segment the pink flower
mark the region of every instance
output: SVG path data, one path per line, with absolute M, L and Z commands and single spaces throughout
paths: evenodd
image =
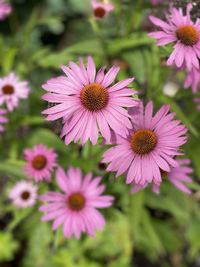
M 8 2 L 7 4 L 4 0 L 0 0 L 0 21 L 5 19 L 12 11 L 12 7 Z
M 24 151 L 24 155 L 26 162 L 27 160 L 24 170 L 27 175 L 34 178 L 36 182 L 42 181 L 43 180 L 47 180 L 45 181 L 50 182 L 51 178 L 51 173 L 56 165 L 56 161 L 57 155 L 54 151 L 53 149 L 49 149 L 44 145 L 42 144 L 38 144 L 40 145 L 35 145 L 33 149 L 25 149 Z
M 8 112 L 4 109 L 0 108 L 0 133 L 4 131 L 4 127 L 5 126 L 1 125 L 5 123 L 8 122 L 8 120 L 5 116 L 5 114 Z
M 190 167 L 187 166 L 190 164 L 190 160 L 188 159 L 177 159 L 176 161 L 178 164 L 178 166 L 174 168 L 171 169 L 169 173 L 165 172 L 161 172 L 163 177 L 168 179 L 176 188 L 187 194 L 191 194 L 191 190 L 184 184 L 191 183 L 192 183 L 192 180 L 190 176 L 188 175 L 191 174 L 193 171 L 194 170 Z M 139 184 L 135 184 L 134 182 L 131 192 L 134 193 L 135 193 L 148 186 L 150 184 L 146 183 L 143 186 Z M 152 185 L 153 191 L 154 192 L 158 194 L 160 191 L 160 185 L 157 185 L 153 183 Z
M 162 46 L 171 43 L 175 43 L 174 50 L 170 56 L 167 62 L 168 65 L 171 65 L 175 63 L 178 68 L 185 66 L 190 70 L 194 67 L 199 68 L 200 48 L 200 22 L 199 18 L 194 24 L 190 17 L 190 11 L 192 8 L 192 4 L 187 4 L 187 14 L 183 16 L 183 12 L 181 8 L 179 9 L 172 7 L 170 16 L 168 18 L 168 23 L 153 16 L 150 16 L 151 22 L 162 29 L 159 31 L 153 32 L 148 35 L 154 38 L 159 41 L 157 41 L 157 45 Z
M 169 113 L 169 105 L 164 105 L 153 117 L 153 103 L 149 102 L 145 108 L 141 107 L 140 113 L 136 119 L 134 119 L 134 123 L 130 132 L 126 138 L 117 138 L 117 145 L 109 149 L 108 151 L 104 153 L 104 163 L 110 163 L 106 171 L 117 171 L 117 177 L 124 173 L 126 174 L 126 183 L 130 184 L 134 182 L 141 185 L 145 185 L 146 182 L 150 183 L 152 182 L 158 185 L 161 183 L 161 170 L 169 172 L 172 167 L 178 167 L 177 161 L 173 160 L 174 156 L 181 154 L 178 151 L 181 145 L 182 145 L 186 142 L 186 138 L 185 134 L 188 130 L 177 120 L 173 120 L 175 116 L 175 113 Z
M 97 143 L 98 135 L 99 131 L 106 140 L 110 142 L 111 134 L 111 130 L 120 135 L 125 136 L 131 126 L 127 110 L 123 108 L 137 105 L 138 101 L 132 97 L 136 92 L 127 87 L 135 78 L 130 78 L 119 82 L 113 85 L 112 84 L 116 77 L 119 70 L 119 68 L 114 66 L 105 74 L 105 69 L 101 68 L 96 75 L 96 68 L 92 57 L 88 57 L 87 68 L 83 64 L 82 59 L 80 59 L 80 65 L 78 65 L 73 62 L 69 62 L 69 67 L 62 66 L 62 69 L 68 77 L 61 76 L 50 80 L 42 87 L 49 92 L 43 96 L 43 100 L 57 104 L 53 107 L 47 109 L 42 113 L 47 115 L 47 120 L 55 120 L 63 117 L 64 125 L 62 130 L 61 137 L 65 137 L 65 143 L 68 144 L 73 141 L 77 142 L 79 139 L 83 145 L 90 139 L 93 145 Z
M 109 1 L 105 2 L 105 3 L 101 1 L 95 0 L 91 0 L 92 8 L 93 8 L 93 12 L 94 16 L 98 19 L 101 19 L 108 15 L 112 10 L 113 12 L 114 7 L 112 3 Z
M 200 69 L 192 68 L 191 71 L 188 72 L 184 83 L 184 87 L 187 88 L 191 86 L 192 86 L 192 92 L 195 93 L 197 92 L 200 86 Z
M 19 182 L 13 187 L 9 193 L 9 197 L 12 201 L 14 205 L 20 208 L 26 208 L 34 205 L 36 201 L 37 195 L 37 187 L 30 182 L 22 181 L 20 182 Z
M 200 110 L 200 97 L 196 97 L 192 100 L 196 103 L 196 106 L 197 110 Z
M 92 180 L 92 173 L 88 174 L 84 177 L 83 177 L 80 169 L 69 168 L 66 174 L 63 169 L 59 167 L 56 174 L 57 183 L 60 188 L 64 193 L 52 192 L 47 193 L 39 197 L 41 200 L 48 203 L 40 207 L 40 211 L 47 212 L 42 218 L 43 222 L 44 221 L 54 220 L 53 224 L 52 229 L 55 230 L 61 225 L 63 225 L 63 231 L 66 238 L 71 238 L 74 234 L 76 238 L 80 238 L 81 233 L 87 233 L 91 236 L 95 236 L 94 235 L 95 230 L 102 230 L 105 224 L 105 220 L 101 213 L 96 208 L 105 208 L 111 206 L 113 201 L 113 197 L 108 195 L 102 195 L 105 189 L 105 186 L 100 184 L 101 177 L 96 177 Z
M 5 103 L 9 111 L 13 111 L 13 109 L 17 107 L 19 103 L 19 99 L 26 99 L 28 96 L 30 90 L 27 81 L 20 81 L 16 74 L 12 72 L 8 76 L 1 78 L 0 79 L 0 104 L 1 106 L 4 102 Z

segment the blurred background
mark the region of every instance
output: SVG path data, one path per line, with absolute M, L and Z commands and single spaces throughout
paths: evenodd
M 14 70 L 21 78 L 30 82 L 31 93 L 28 99 L 21 102 L 19 107 L 13 112 L 8 114 L 9 122 L 6 126 L 6 131 L 0 138 L 0 267 L 9 267 L 112 267 L 200 267 L 200 187 L 199 183 L 200 177 L 199 112 L 194 104 L 192 91 L 183 89 L 183 84 L 185 73 L 166 66 L 165 62 L 172 48 L 168 47 L 157 47 L 153 39 L 146 35 L 155 28 L 150 23 L 148 17 L 150 13 L 163 17 L 168 8 L 169 0 L 154 6 L 149 0 L 112 0 L 115 10 L 102 20 L 96 20 L 93 16 L 90 0 L 11 0 L 13 11 L 4 21 L 0 21 L 0 77 L 4 76 Z M 192 177 L 194 181 L 190 186 L 192 193 L 190 197 L 179 191 L 166 181 L 161 188 L 161 193 L 158 197 L 152 193 L 150 187 L 134 195 L 129 194 L 130 188 L 124 182 L 124 177 L 115 179 L 114 174 L 106 173 L 104 164 L 101 163 L 101 155 L 105 149 L 98 145 L 94 147 L 87 143 L 84 147 L 75 144 L 65 145 L 59 136 L 61 126 L 59 121 L 51 123 L 46 122 L 41 114 L 47 104 L 40 99 L 43 92 L 41 86 L 47 79 L 61 74 L 60 65 L 65 64 L 70 60 L 77 61 L 79 56 L 85 58 L 92 54 L 98 67 L 103 66 L 119 65 L 121 69 L 118 79 L 123 79 L 131 76 L 135 76 L 134 88 L 138 90 L 139 97 L 145 101 L 152 99 L 157 110 L 163 103 L 169 103 L 172 111 L 176 112 L 178 117 L 189 129 L 189 140 L 184 149 L 187 158 L 191 158 L 194 171 Z M 98 232 L 95 238 L 84 236 L 79 240 L 74 239 L 66 240 L 60 230 L 55 233 L 52 232 L 50 223 L 40 223 L 41 214 L 38 210 L 38 205 L 22 210 L 16 209 L 8 200 L 8 191 L 17 181 L 26 178 L 22 170 L 24 164 L 23 157 L 23 149 L 39 143 L 42 143 L 54 148 L 59 156 L 59 164 L 66 168 L 71 165 L 79 167 L 86 173 L 91 171 L 96 175 L 101 175 L 109 193 L 115 196 L 115 202 L 113 207 L 103 212 L 108 222 L 103 232 Z M 40 187 L 40 192 L 56 187 L 54 178 L 50 185 L 43 183 Z M 177 5 L 185 6 L 186 1 L 175 1 Z M 197 9 L 192 12 L 196 17 Z

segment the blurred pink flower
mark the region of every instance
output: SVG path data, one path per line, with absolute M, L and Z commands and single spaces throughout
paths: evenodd
M 164 2 L 164 0 L 151 0 L 151 3 L 154 5 L 158 5 L 160 3 Z
M 119 68 L 114 66 L 105 74 L 105 69 L 101 68 L 96 74 L 96 68 L 92 57 L 88 57 L 87 67 L 85 67 L 81 58 L 79 65 L 69 61 L 69 67 L 62 66 L 62 69 L 68 77 L 63 76 L 51 79 L 42 87 L 49 92 L 43 96 L 43 99 L 49 102 L 56 103 L 56 105 L 43 111 L 43 114 L 47 115 L 47 120 L 55 120 L 63 117 L 64 126 L 62 130 L 61 137 L 65 137 L 65 143 L 68 144 L 73 141 L 77 143 L 79 139 L 83 145 L 86 143 L 89 138 L 93 145 L 97 143 L 99 131 L 106 140 L 110 142 L 111 134 L 111 130 L 120 135 L 125 136 L 128 132 L 128 128 L 131 128 L 131 124 L 129 120 L 129 116 L 127 110 L 123 108 L 137 105 L 138 101 L 132 97 L 137 92 L 127 87 L 135 78 L 130 78 L 119 82 L 113 85 L 113 83 L 119 71 Z
M 184 83 L 184 87 L 187 88 L 191 86 L 192 88 L 192 92 L 195 93 L 199 90 L 200 86 L 200 69 L 192 68 L 191 71 L 188 72 Z
M 8 122 L 8 120 L 5 116 L 5 114 L 8 112 L 4 109 L 0 108 L 0 133 L 4 131 L 4 127 L 5 126 L 1 125 L 5 123 Z
M 193 171 L 194 170 L 190 167 L 187 166 L 190 164 L 190 160 L 188 159 L 177 159 L 176 161 L 178 164 L 178 166 L 174 168 L 171 169 L 170 172 L 161 172 L 163 177 L 164 178 L 168 178 L 169 181 L 178 189 L 183 192 L 187 194 L 191 194 L 191 190 L 184 184 L 186 183 L 187 184 L 192 183 L 192 178 L 188 175 L 191 174 Z M 133 183 L 133 186 L 131 192 L 134 193 L 135 193 L 143 189 L 149 185 L 150 184 L 146 182 L 142 187 L 142 185 Z M 152 191 L 158 194 L 160 191 L 160 185 L 155 185 L 157 184 L 152 183 Z
M 153 103 L 149 102 L 145 109 L 141 104 L 141 110 L 139 116 L 134 118 L 132 129 L 126 138 L 122 138 L 116 140 L 117 145 L 109 149 L 104 154 L 104 163 L 110 163 L 107 168 L 107 171 L 117 171 L 116 177 L 124 173 L 126 174 L 126 183 L 130 184 L 134 182 L 143 186 L 146 182 L 150 183 L 152 182 L 159 186 L 161 182 L 161 170 L 169 172 L 172 167 L 177 167 L 178 163 L 172 158 L 175 156 L 180 154 L 179 151 L 180 146 L 187 142 L 186 134 L 187 130 L 178 120 L 174 120 L 175 113 L 169 113 L 169 105 L 164 105 L 153 117 Z
M 196 97 L 192 100 L 196 103 L 196 106 L 197 110 L 200 110 L 200 97 Z
M 3 0 L 0 0 L 0 21 L 5 19 L 12 11 L 12 6 L 8 3 Z
M 30 89 L 27 81 L 20 81 L 16 74 L 12 72 L 8 76 L 1 78 L 0 79 L 0 104 L 1 106 L 4 102 L 5 103 L 9 111 L 13 111 L 13 109 L 17 107 L 19 103 L 19 99 L 25 99 L 27 98 L 30 91 Z
M 113 4 L 109 1 L 103 2 L 105 1 L 91 0 L 92 7 L 93 9 L 93 13 L 95 17 L 95 18 L 100 19 L 104 18 L 106 16 L 112 11 L 113 11 L 114 7 Z
M 12 201 L 14 205 L 20 208 L 26 208 L 34 205 L 36 201 L 37 195 L 37 187 L 30 182 L 24 181 L 20 181 L 22 182 L 19 182 L 11 189 L 9 193 L 9 197 Z
M 167 62 L 168 66 L 174 64 L 179 68 L 185 65 L 190 71 L 194 67 L 199 68 L 200 50 L 200 21 L 198 18 L 194 24 L 190 16 L 190 12 L 192 8 L 192 4 L 187 4 L 187 14 L 183 16 L 183 11 L 181 8 L 177 9 L 175 7 L 171 7 L 171 13 L 168 17 L 167 22 L 163 21 L 156 17 L 150 15 L 150 19 L 152 23 L 161 28 L 160 31 L 153 32 L 148 35 L 157 40 L 157 45 L 162 46 L 171 43 L 175 43 L 174 50 L 170 56 Z
M 57 154 L 55 153 L 53 149 L 48 149 L 45 145 L 41 144 L 33 146 L 33 149 L 25 149 L 24 151 L 24 155 L 26 162 L 26 164 L 24 168 L 25 173 L 31 178 L 32 177 L 37 182 L 44 180 L 45 180 L 50 183 L 51 177 L 51 173 L 56 165 Z
M 102 230 L 105 224 L 105 220 L 101 213 L 96 208 L 105 208 L 111 206 L 113 202 L 113 197 L 108 195 L 102 195 L 105 189 L 105 186 L 100 184 L 101 177 L 96 177 L 92 180 L 92 174 L 90 173 L 83 177 L 80 169 L 71 168 L 65 173 L 63 169 L 59 167 L 56 174 L 57 183 L 60 188 L 64 193 L 64 194 L 56 192 L 49 192 L 39 197 L 42 201 L 49 202 L 41 207 L 40 210 L 46 213 L 42 218 L 43 221 L 47 221 L 52 220 L 54 221 L 52 228 L 54 231 L 61 225 L 63 225 L 63 231 L 66 238 L 70 238 L 74 235 L 78 240 L 83 232 L 87 233 L 91 236 L 94 236 L 96 230 Z

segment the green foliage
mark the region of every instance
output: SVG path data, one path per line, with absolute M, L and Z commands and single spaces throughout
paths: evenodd
M 14 255 L 18 247 L 18 244 L 16 240 L 15 240 L 10 232 L 0 232 L 0 262 L 8 261 L 13 259 L 14 257 Z

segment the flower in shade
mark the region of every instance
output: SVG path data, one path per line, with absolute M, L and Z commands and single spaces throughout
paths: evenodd
M 118 138 L 115 146 L 109 149 L 104 154 L 103 163 L 109 163 L 106 171 L 116 171 L 118 176 L 124 173 L 126 174 L 126 182 L 129 184 L 135 182 L 136 184 L 145 185 L 146 182 L 150 183 L 152 182 L 158 185 L 161 183 L 161 170 L 169 172 L 172 167 L 178 167 L 177 161 L 173 159 L 175 156 L 180 154 L 179 150 L 180 146 L 184 144 L 187 139 L 185 135 L 187 130 L 180 122 L 179 120 L 174 120 L 175 113 L 169 113 L 169 105 L 164 105 L 153 117 L 153 103 L 149 102 L 145 108 L 141 105 L 140 112 L 136 119 L 134 117 L 134 122 L 131 130 L 126 138 Z
M 169 181 L 178 189 L 187 194 L 191 194 L 191 190 L 187 187 L 187 184 L 192 183 L 192 178 L 188 175 L 191 174 L 193 171 L 193 169 L 187 165 L 191 164 L 189 159 L 177 159 L 176 161 L 178 165 L 177 167 L 171 169 L 170 172 L 161 172 L 163 178 L 168 178 Z M 133 186 L 131 192 L 134 193 L 135 193 L 148 186 L 149 185 L 147 182 L 142 186 L 143 185 L 133 183 Z M 152 183 L 152 191 L 158 194 L 160 191 L 160 185 L 159 185 Z
M 197 110 L 200 110 L 200 97 L 196 97 L 192 100 L 196 103 L 196 106 Z
M 5 126 L 1 125 L 5 123 L 8 122 L 8 120 L 5 116 L 5 114 L 8 112 L 4 109 L 0 108 L 0 133 L 4 131 L 4 127 Z
M 80 238 L 81 233 L 85 232 L 91 236 L 94 236 L 96 230 L 102 230 L 105 224 L 105 220 L 101 213 L 96 208 L 106 208 L 112 205 L 113 201 L 113 197 L 109 195 L 102 195 L 105 189 L 104 185 L 100 184 L 101 177 L 95 177 L 93 180 L 91 172 L 84 177 L 83 178 L 80 169 L 71 168 L 65 173 L 63 169 L 59 167 L 56 174 L 57 183 L 60 188 L 64 193 L 53 192 L 49 192 L 40 196 L 41 200 L 48 203 L 40 207 L 40 211 L 47 213 L 42 217 L 43 222 L 44 221 L 54 220 L 53 224 L 52 229 L 55 230 L 61 225 L 63 225 L 63 231 L 66 238 L 71 238 L 74 234 L 76 238 Z
M 48 149 L 45 145 L 41 144 L 33 146 L 33 149 L 25 149 L 24 151 L 24 155 L 26 162 L 26 164 L 24 168 L 25 173 L 30 177 L 34 178 L 35 181 L 38 182 L 42 180 L 47 180 L 45 181 L 50 182 L 51 178 L 51 174 L 53 170 L 56 165 L 57 154 L 55 153 L 53 149 Z
M 200 69 L 192 68 L 191 71 L 188 72 L 184 83 L 184 87 L 187 88 L 191 86 L 192 88 L 192 92 L 195 93 L 199 90 L 200 86 Z
M 97 143 L 98 135 L 99 130 L 105 139 L 109 142 L 111 137 L 111 130 L 120 135 L 125 136 L 131 126 L 128 113 L 124 107 L 129 107 L 137 105 L 138 101 L 132 97 L 137 92 L 127 87 L 134 79 L 134 78 L 123 80 L 115 84 L 112 84 L 116 77 L 119 70 L 119 68 L 114 66 L 105 74 L 105 69 L 101 68 L 96 74 L 96 68 L 92 57 L 88 57 L 87 67 L 85 67 L 81 58 L 79 66 L 73 62 L 69 62 L 69 67 L 63 65 L 62 68 L 67 77 L 63 76 L 51 79 L 42 87 L 49 92 L 43 96 L 43 99 L 56 105 L 45 110 L 43 114 L 47 115 L 47 120 L 55 120 L 63 117 L 64 126 L 62 130 L 61 137 L 65 137 L 65 143 L 68 144 L 73 141 L 77 142 L 79 139 L 83 145 L 90 139 L 93 145 Z
M 16 74 L 12 72 L 8 76 L 1 78 L 0 79 L 0 104 L 1 106 L 4 102 L 5 103 L 9 111 L 13 111 L 13 109 L 17 107 L 19 103 L 19 99 L 25 99 L 27 98 L 30 91 L 30 89 L 27 81 L 20 81 Z
M 199 68 L 200 48 L 200 21 L 199 19 L 194 23 L 190 17 L 190 12 L 192 8 L 192 4 L 187 4 L 187 14 L 183 16 L 183 11 L 181 8 L 177 9 L 175 7 L 171 7 L 171 14 L 168 18 L 168 22 L 163 21 L 156 17 L 150 16 L 151 22 L 162 29 L 159 31 L 153 32 L 148 35 L 157 40 L 157 45 L 161 46 L 165 45 L 169 43 L 175 43 L 174 49 L 167 62 L 168 66 L 174 64 L 179 68 L 186 65 L 186 66 L 190 71 L 194 67 Z
M 5 19 L 12 11 L 12 7 L 8 2 L 7 4 L 4 0 L 0 0 L 0 21 Z
M 22 182 L 19 182 L 11 189 L 9 193 L 9 197 L 15 206 L 19 207 L 20 208 L 26 208 L 34 205 L 36 201 L 37 197 L 37 186 L 34 185 L 30 182 L 24 181 L 20 181 Z
M 112 3 L 109 1 L 105 1 L 91 0 L 92 10 L 93 8 L 93 13 L 95 17 L 95 18 L 100 19 L 104 18 L 106 16 L 112 11 L 113 11 L 114 7 Z

